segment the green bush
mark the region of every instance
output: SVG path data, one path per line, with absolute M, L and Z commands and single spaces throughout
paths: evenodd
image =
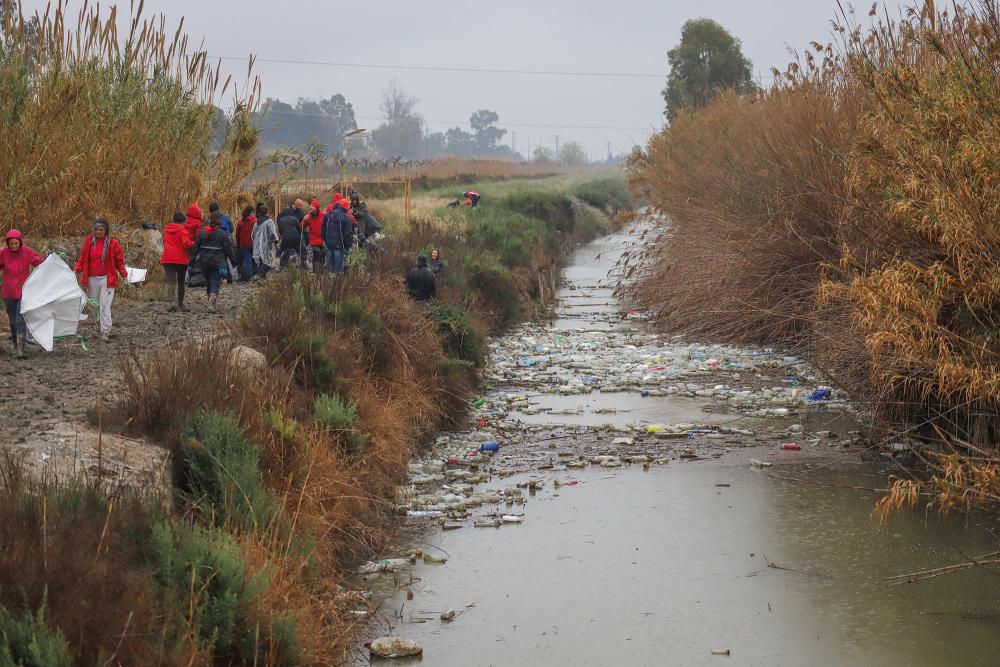
M 367 441 L 367 436 L 356 429 L 357 423 L 357 406 L 352 403 L 345 403 L 339 396 L 324 394 L 319 394 L 314 400 L 314 416 L 315 420 L 336 432 L 336 440 L 347 453 L 357 453 L 362 449 Z
M 321 390 L 331 390 L 335 388 L 337 383 L 337 372 L 336 363 L 327 351 L 325 338 L 321 335 L 302 334 L 292 339 L 289 350 L 300 359 L 298 367 L 302 374 L 302 382 L 307 385 L 312 385 Z
M 16 616 L 0 605 L 0 667 L 69 667 L 73 665 L 68 642 L 60 630 L 49 627 L 45 617 L 45 602 L 36 613 L 28 610 L 20 616 Z
M 363 344 L 366 350 L 370 353 L 373 364 L 376 369 L 385 369 L 391 361 L 391 352 L 384 338 L 381 318 L 377 313 L 370 311 L 368 306 L 360 299 L 356 297 L 352 297 L 337 304 L 337 321 L 339 325 L 348 328 L 356 328 L 360 331 Z
M 536 218 L 532 218 L 517 212 L 498 209 L 485 209 L 470 221 L 468 244 L 473 247 L 496 255 L 506 267 L 531 267 L 533 251 L 537 248 L 545 233 L 543 222 Z
M 342 431 L 354 430 L 357 414 L 357 405 L 346 403 L 337 395 L 321 394 L 314 399 L 314 416 L 317 421 L 335 430 Z
M 484 335 L 474 327 L 466 310 L 458 306 L 450 304 L 439 304 L 430 309 L 430 314 L 444 340 L 445 352 L 449 357 L 478 366 L 482 365 L 484 354 Z
M 520 316 L 521 306 L 514 280 L 509 270 L 495 261 L 481 257 L 472 261 L 468 264 L 469 276 L 469 286 L 479 292 L 484 301 L 484 305 L 493 312 L 497 319 L 498 325 L 502 328 L 510 325 Z
M 607 212 L 612 212 L 631 208 L 631 199 L 624 176 L 608 176 L 577 184 L 571 190 L 572 195 L 592 206 Z
M 279 614 L 261 628 L 254 618 L 255 606 L 269 585 L 268 577 L 262 573 L 249 578 L 238 544 L 226 534 L 217 530 L 182 522 L 172 525 L 164 520 L 153 525 L 151 542 L 155 568 L 154 579 L 165 612 L 170 624 L 166 629 L 178 643 L 191 631 L 200 647 L 213 651 L 215 658 L 238 664 L 254 664 L 265 657 L 262 652 L 267 649 L 280 656 L 284 664 L 295 664 L 301 656 L 301 648 L 297 640 L 293 618 Z
M 338 323 L 345 327 L 354 327 L 362 324 L 367 314 L 367 308 L 364 302 L 359 298 L 353 297 L 343 300 L 337 304 L 337 319 Z
M 208 520 L 218 526 L 229 525 L 266 528 L 271 526 L 277 514 L 277 502 L 264 487 L 258 467 L 259 448 L 248 440 L 233 417 L 212 412 L 203 411 L 196 414 L 182 434 L 181 454 L 183 474 L 181 493 L 184 499 L 201 510 Z

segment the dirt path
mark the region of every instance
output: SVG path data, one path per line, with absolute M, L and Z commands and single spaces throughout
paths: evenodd
M 203 289 L 188 290 L 189 312 L 169 313 L 165 302 L 116 298 L 113 308 L 114 338 L 106 343 L 102 342 L 93 319 L 81 323 L 80 333 L 85 340 L 86 350 L 79 339 L 58 340 L 54 352 L 48 353 L 36 346 L 29 346 L 29 359 L 17 360 L 11 355 L 7 330 L 3 331 L 3 351 L 0 355 L 0 403 L 4 424 L 0 444 L 22 451 L 28 450 L 30 463 L 37 464 L 63 459 L 77 469 L 79 461 L 88 459 L 88 453 L 95 446 L 106 447 L 102 455 L 148 477 L 148 468 L 158 469 L 165 465 L 166 455 L 157 448 L 141 442 L 104 436 L 97 446 L 94 433 L 87 423 L 87 411 L 97 406 L 100 399 L 123 391 L 121 365 L 131 350 L 144 357 L 161 348 L 182 343 L 208 334 L 232 331 L 239 309 L 256 291 L 255 285 L 236 284 L 223 286 L 218 313 L 208 312 Z M 115 453 L 116 444 L 124 451 Z

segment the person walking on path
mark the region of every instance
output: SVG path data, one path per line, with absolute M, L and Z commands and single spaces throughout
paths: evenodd
M 324 240 L 322 231 L 325 218 L 318 200 L 314 198 L 311 203 L 309 213 L 302 221 L 301 225 L 303 232 L 303 244 L 307 245 L 306 249 L 306 267 L 317 273 L 323 265 L 325 257 L 324 248 Z
M 429 267 L 437 280 L 443 277 L 445 272 L 446 266 L 440 254 L 439 250 L 435 248 L 432 250 L 429 265 Z
M 410 269 L 406 277 L 405 283 L 407 292 L 409 296 L 419 303 L 425 303 L 436 297 L 436 280 L 432 271 L 428 268 L 426 256 L 422 255 L 417 257 L 417 265 Z
M 227 260 L 235 265 L 236 257 L 232 241 L 229 235 L 220 228 L 220 217 L 219 213 L 213 213 L 208 224 L 198 235 L 191 253 L 191 265 L 198 265 L 205 277 L 209 308 L 213 311 L 217 310 L 218 297 L 224 272 L 228 272 Z
M 24 245 L 22 234 L 15 228 L 6 233 L 5 246 L 0 251 L 0 276 L 3 280 L 0 290 L 0 297 L 4 302 L 9 324 L 14 356 L 20 359 L 26 357 L 25 348 L 27 332 L 26 323 L 21 313 L 22 288 L 33 268 L 41 264 L 43 259 L 35 250 Z
M 184 311 L 185 281 L 189 259 L 190 251 L 194 244 L 190 238 L 184 224 L 186 219 L 184 213 L 176 212 L 173 216 L 173 221 L 165 226 L 163 234 L 163 244 L 164 248 L 160 261 L 164 271 L 164 275 L 170 300 L 176 302 L 167 308 L 169 312 Z
M 84 241 L 80 256 L 74 268 L 82 286 L 86 289 L 91 300 L 98 302 L 99 308 L 98 322 L 102 340 L 106 343 L 111 336 L 112 322 L 112 313 L 111 308 L 115 293 L 119 285 L 119 275 L 122 281 L 127 281 L 127 270 L 124 259 L 124 253 L 117 239 L 111 236 L 110 224 L 106 219 L 100 218 L 93 223 L 93 231 Z
M 353 243 L 353 226 L 345 211 L 350 203 L 343 199 L 341 205 L 335 206 L 332 212 L 325 217 L 322 224 L 322 238 L 328 253 L 327 260 L 327 266 L 330 271 L 340 274 L 345 272 L 346 257 Z
M 236 240 L 239 256 L 239 282 L 248 282 L 254 274 L 253 249 L 253 242 L 252 233 L 257 221 L 253 207 L 246 206 L 236 227 Z
M 253 257 L 257 274 L 262 278 L 266 277 L 267 273 L 276 266 L 275 250 L 277 246 L 278 236 L 274 222 L 270 216 L 268 207 L 264 205 L 261 209 L 261 219 L 253 229 L 253 240 L 254 244 Z
M 187 210 L 186 219 L 184 225 L 193 244 L 204 223 L 202 210 L 197 203 L 189 205 Z
M 279 254 L 279 265 L 284 268 L 294 261 L 298 262 L 302 250 L 301 246 L 303 233 L 300 229 L 300 221 L 292 207 L 286 207 L 279 216 L 277 222 L 277 231 L 280 239 Z

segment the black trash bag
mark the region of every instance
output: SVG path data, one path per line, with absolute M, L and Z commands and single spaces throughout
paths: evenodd
M 196 265 L 194 266 L 189 266 L 187 274 L 186 283 L 187 287 L 203 287 L 208 283 L 200 265 Z

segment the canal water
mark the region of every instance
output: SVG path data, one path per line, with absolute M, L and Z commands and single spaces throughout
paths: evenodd
M 572 470 L 572 484 L 545 484 L 509 513 L 523 515 L 521 522 L 496 528 L 465 527 L 445 532 L 432 523 L 418 531 L 409 546 L 448 559 L 445 564 L 418 562 L 391 574 L 368 575 L 362 582 L 379 608 L 370 635 L 392 634 L 421 642 L 425 654 L 402 664 L 456 665 L 1000 665 L 1000 575 L 980 569 L 906 585 L 891 585 L 887 577 L 946 565 L 999 549 L 995 523 L 975 518 L 942 518 L 932 512 L 901 513 L 882 523 L 872 511 L 887 475 L 852 455 L 803 459 L 777 458 L 774 467 L 756 468 L 738 451 L 725 457 L 653 467 L 634 466 Z M 608 316 L 617 309 L 608 275 L 631 238 L 623 231 L 581 248 L 566 272 L 558 319 L 549 326 L 567 333 L 634 327 Z M 695 420 L 691 405 L 668 395 L 647 403 L 615 393 L 604 403 L 592 395 L 539 397 L 567 410 L 515 416 L 532 428 L 587 425 L 610 422 L 602 406 L 637 407 L 631 417 L 649 421 Z M 505 487 L 525 486 L 538 471 L 522 471 L 502 480 Z M 716 425 L 739 417 L 724 411 L 708 415 Z M 456 611 L 454 621 L 441 621 L 441 613 Z

